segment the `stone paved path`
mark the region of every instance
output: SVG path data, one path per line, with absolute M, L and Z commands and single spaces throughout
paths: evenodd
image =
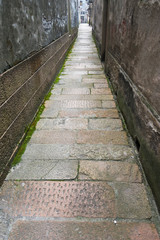
M 85 24 L 80 26 L 78 38 L 61 74 L 59 83 L 54 86 L 50 100 L 46 101 L 46 107 L 23 156 L 21 163 L 11 170 L 1 189 L 1 228 L 0 239 L 19 240 L 64 240 L 135 240 L 159 240 L 158 234 L 153 220 L 155 214 L 148 198 L 142 175 L 137 164 L 135 153 L 124 129 L 109 88 L 91 34 L 91 28 Z

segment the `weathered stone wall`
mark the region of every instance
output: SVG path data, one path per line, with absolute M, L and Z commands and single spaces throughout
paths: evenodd
M 160 9 L 160 0 L 154 0 L 139 1 L 131 0 L 108 0 L 107 34 L 106 47 L 106 71 L 110 77 L 119 105 L 127 123 L 130 132 L 138 147 L 142 164 L 149 182 L 159 206 L 160 208 L 160 124 L 160 106 L 159 102 L 160 96 L 160 43 L 159 39 L 160 33 L 159 23 Z
M 93 32 L 99 52 L 101 52 L 102 38 L 102 31 L 103 17 L 103 13 L 102 15 L 103 9 L 103 0 L 94 0 L 93 3 L 93 9 L 92 26 Z
M 0 47 L 0 73 L 9 68 L 25 58 L 25 57 L 47 45 L 67 32 L 67 26 L 68 22 L 67 13 L 67 1 L 61 0 L 32 0 L 28 1 L 24 0 L 16 0 L 12 1 L 6 0 L 0 0 L 1 17 L 0 26 L 0 31 L 2 35 L 2 39 Z
M 72 0 L 71 2 L 70 0 L 71 15 L 71 28 L 75 28 L 78 27 L 79 23 L 78 14 L 77 8 L 78 10 L 78 0 Z
M 7 165 L 9 164 L 15 150 L 24 133 L 26 128 L 32 120 L 39 106 L 42 102 L 45 95 L 48 91 L 63 63 L 67 50 L 76 37 L 77 31 L 76 27 L 79 23 L 74 20 L 74 29 L 72 28 L 70 33 L 68 33 L 68 8 L 67 1 L 60 0 L 44 1 L 40 0 L 30 1 L 10 1 L 6 0 L 4 1 L 0 1 L 1 6 L 0 11 L 2 19 L 1 26 L 2 32 L 0 31 L 3 41 L 0 46 L 2 49 L 2 55 L 3 61 L 0 61 L 2 72 L 6 66 L 4 63 L 8 62 L 10 66 L 14 65 L 14 66 L 0 75 L 0 177 L 3 175 Z M 14 64 L 23 58 L 26 59 L 15 65 Z M 76 16 L 76 9 L 74 9 L 74 13 Z M 43 45 L 47 45 L 46 47 L 42 48 Z M 32 55 L 27 55 L 32 52 Z

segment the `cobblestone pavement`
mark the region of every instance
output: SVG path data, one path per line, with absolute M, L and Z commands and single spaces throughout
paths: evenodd
M 130 140 L 125 131 L 108 84 L 91 35 L 91 28 L 85 24 L 80 26 L 79 35 L 72 51 L 67 60 L 58 84 L 55 84 L 50 100 L 45 103 L 46 107 L 38 123 L 35 131 L 22 157 L 22 161 L 9 173 L 1 189 L 1 215 L 0 224 L 1 230 L 0 239 L 19 240 L 78 240 L 160 240 L 156 228 L 156 213 L 151 203 L 146 184 L 139 167 L 134 149 Z

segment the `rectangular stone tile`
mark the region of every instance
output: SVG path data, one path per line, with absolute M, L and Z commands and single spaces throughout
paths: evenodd
M 73 83 L 72 82 L 68 82 L 66 81 L 64 85 L 59 85 L 57 83 L 54 87 L 55 89 L 60 88 L 70 88 L 68 89 L 75 88 L 92 88 L 93 87 L 93 83 L 85 83 L 79 82 L 81 83 L 77 82 Z
M 63 119 L 59 118 L 57 119 L 41 119 L 37 124 L 36 129 L 39 130 L 45 130 L 62 129 L 87 129 L 88 127 L 88 120 L 86 119 L 69 119 Z
M 66 129 L 87 129 L 88 127 L 88 120 L 86 119 L 66 119 L 65 124 Z
M 102 108 L 116 108 L 116 105 L 114 101 L 102 101 Z
M 35 160 L 37 161 L 31 160 L 22 160 L 16 167 L 12 168 L 6 179 L 7 180 L 45 180 L 60 180 L 75 179 L 77 175 L 78 163 L 78 161 L 66 160 Z
M 22 159 L 35 160 L 51 160 L 68 159 L 69 155 L 69 145 L 53 144 L 29 144 L 26 149 L 24 155 L 23 153 Z
M 59 117 L 63 118 L 65 117 L 69 117 L 69 118 L 73 117 L 74 119 L 74 117 L 85 118 L 119 118 L 118 112 L 117 109 L 107 109 L 103 110 L 105 109 L 89 110 L 81 110 L 74 109 L 70 110 L 63 110 L 59 112 Z
M 31 144 L 71 144 L 75 143 L 76 139 L 76 132 L 67 130 L 41 130 L 39 131 L 35 131 L 30 141 Z
M 55 95 L 60 95 L 62 91 L 62 89 L 58 88 L 60 89 L 54 89 L 50 92 Z
M 96 129 L 103 130 L 110 130 L 108 131 L 114 130 L 121 131 L 123 130 L 122 123 L 120 119 L 89 119 L 89 129 L 96 130 Z
M 71 68 L 69 67 L 74 68 L 74 67 L 78 68 L 76 67 L 84 68 L 88 68 L 101 69 L 102 67 L 102 65 L 98 63 L 97 64 L 93 62 L 92 64 L 91 62 L 89 63 L 85 62 L 85 63 L 78 62 L 68 61 L 65 63 L 65 66 Z
M 84 94 L 77 95 L 75 94 L 71 95 L 73 94 L 70 94 L 66 95 L 52 95 L 50 98 L 50 100 L 111 100 L 113 99 L 112 95 L 99 95 L 101 94 L 97 95 L 99 94 L 95 95 L 88 95 L 90 94 L 82 95 Z
M 57 112 L 59 111 L 55 109 L 45 108 L 43 112 L 40 117 L 43 118 L 57 118 L 59 112 Z
M 77 95 L 78 94 L 90 94 L 90 89 L 88 88 L 64 88 L 62 92 L 62 94 L 72 94 L 70 95 L 75 94 Z
M 108 221 L 98 222 L 91 222 L 87 221 L 83 222 L 71 221 L 53 221 L 55 220 L 47 221 L 24 221 L 20 220 L 22 221 L 18 221 L 14 224 L 8 240 L 32 240 L 30 239 L 39 240 L 52 240 L 54 235 L 54 240 L 79 240 L 77 239 L 84 240 L 158 240 L 160 239 L 154 224 L 150 223 L 142 222 L 135 223 L 121 222 L 117 222 L 117 224 Z
M 138 184 L 134 183 L 130 184 L 120 183 L 116 183 L 114 186 L 114 188 L 117 193 L 116 207 L 117 209 L 117 216 L 118 218 L 143 219 L 148 219 L 152 217 L 151 210 L 150 208 L 148 199 L 145 188 L 143 184 Z
M 63 100 L 61 101 L 47 101 L 46 100 L 45 105 L 48 109 L 50 106 L 53 110 L 53 108 L 58 109 L 66 109 L 64 108 L 69 109 L 73 109 L 78 108 L 76 109 L 95 108 L 101 108 L 101 101 L 97 100 Z
M 62 74 L 61 76 L 60 74 L 60 78 L 59 76 L 60 80 L 64 80 L 68 83 L 81 82 L 82 76 L 82 75 L 75 74 L 77 75 L 75 75 L 71 74 L 73 75 L 66 74 Z M 59 83 L 54 84 L 56 85 Z
M 107 81 L 106 76 L 103 74 L 94 74 L 96 75 L 92 74 L 90 75 L 84 75 L 82 78 L 82 79 L 87 78 L 87 79 L 90 78 L 97 79 L 101 79 L 106 80 L 107 83 Z
M 92 70 L 102 71 L 102 69 L 103 71 L 102 66 L 95 66 L 97 65 L 93 66 L 92 65 L 88 66 L 86 66 L 82 65 L 84 66 L 79 65 L 81 66 L 75 65 L 69 65 L 71 66 L 67 66 L 63 69 L 66 71 L 70 70 L 75 71 L 80 71 L 78 70 L 85 71 L 94 71 Z
M 82 130 L 78 132 L 77 143 L 82 144 L 107 144 L 124 145 L 128 145 L 128 141 L 127 137 L 126 132 L 122 131 L 118 132 L 119 131 L 111 131 L 93 130 Z
M 77 47 L 77 49 L 73 49 L 72 52 L 72 53 L 76 53 L 78 56 L 79 52 L 80 54 L 83 53 L 86 55 L 91 54 L 96 54 L 97 52 L 96 48 L 92 49 L 94 48 L 90 49 L 90 48 L 83 49 L 85 48 L 81 48 L 81 49 Z
M 48 217 L 64 217 L 69 218 L 73 217 L 106 218 L 110 217 L 114 218 L 116 216 L 115 209 L 115 194 L 112 188 L 107 183 L 103 182 L 85 182 L 65 181 L 61 182 L 45 181 L 32 181 L 14 182 L 6 181 L 2 187 L 1 196 L 7 204 L 4 207 L 3 211 L 10 216 L 17 217 Z
M 73 82 L 73 84 L 77 83 L 81 83 L 81 78 L 68 78 L 68 76 L 65 78 L 60 79 L 58 83 L 57 84 L 57 85 L 61 85 L 72 84 Z
M 142 177 L 138 167 L 137 164 L 123 162 L 107 161 L 109 162 L 103 161 L 80 161 L 80 164 L 79 175 L 78 179 L 83 180 L 103 180 L 107 181 L 126 182 L 138 183 L 142 182 Z
M 89 71 L 89 74 L 94 75 L 100 75 L 105 73 L 103 72 L 105 71 Z M 104 76 L 105 76 L 106 75 L 104 75 Z
M 93 145 L 89 144 L 75 144 L 70 146 L 70 150 L 69 159 L 89 160 L 116 160 L 122 161 L 126 160 L 130 162 L 135 162 L 134 155 L 133 151 L 131 150 L 133 149 L 128 146 L 116 145 L 112 145 L 108 144 L 108 145 L 97 144 Z
M 67 74 L 72 75 L 72 74 L 75 75 L 86 75 L 88 72 L 85 70 L 86 71 L 82 70 L 78 70 L 80 69 L 76 70 L 75 69 L 73 70 L 67 69 L 69 70 L 65 70 L 61 73 L 63 74 Z M 101 71 L 100 70 L 100 72 L 101 72 Z
M 102 83 L 95 83 L 94 86 L 95 89 L 105 89 L 106 87 L 107 89 L 110 90 L 110 89 L 108 89 L 108 83 L 107 83 L 107 80 L 105 84 L 102 84 Z M 110 91 L 111 94 L 111 91 Z M 107 83 L 107 84 L 106 83 Z
M 85 57 L 87 58 L 83 58 L 83 63 L 92 64 L 101 64 L 100 60 L 97 58 L 93 58 L 95 59 L 91 58 L 93 59 L 89 58 Z M 77 59 L 75 58 L 68 58 L 67 62 L 65 63 L 70 64 L 74 64 L 75 62 L 81 64 L 82 62 L 82 60 L 78 58 Z
M 102 65 L 98 63 L 97 64 L 93 62 L 94 63 L 85 63 L 85 67 L 88 68 L 96 69 L 97 70 L 98 69 L 103 70 Z M 81 63 L 81 65 L 82 65 L 82 64 Z M 83 65 L 84 65 L 84 64 L 83 63 Z
M 111 97 L 111 99 L 113 99 L 113 95 L 112 97 L 111 93 L 110 89 L 105 88 L 103 89 L 96 89 L 92 88 L 91 90 L 91 94 L 97 95 L 101 94 L 99 95 L 109 94 Z
M 108 87 L 108 84 L 106 79 L 104 78 L 105 79 L 101 78 L 100 79 L 96 78 L 95 79 L 93 78 L 84 78 L 83 76 L 82 82 L 87 83 L 103 83 L 105 87 Z

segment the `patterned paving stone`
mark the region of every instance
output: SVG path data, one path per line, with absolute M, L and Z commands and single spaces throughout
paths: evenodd
M 30 144 L 72 144 L 76 142 L 76 133 L 75 131 L 65 130 L 41 130 L 39 131 L 35 131 L 30 141 Z
M 77 174 L 78 165 L 78 161 L 66 160 L 35 160 L 37 161 L 31 160 L 23 160 L 15 167 L 11 169 L 11 171 L 7 177 L 7 180 L 68 180 L 68 179 L 72 180 L 76 178 Z
M 64 90 L 63 88 L 62 94 L 77 94 L 75 95 L 80 94 L 90 94 L 90 89 L 86 88 L 65 88 Z
M 99 180 L 123 182 L 127 182 L 140 183 L 142 180 L 141 174 L 137 165 L 135 164 L 123 162 L 108 161 L 110 162 L 102 161 L 80 161 L 79 177 L 77 177 L 81 180 Z
M 74 109 L 70 110 L 64 110 L 59 112 L 59 117 L 65 118 L 63 117 L 68 117 L 72 118 L 70 117 L 92 118 L 119 118 L 118 111 L 115 109 L 108 109 L 102 110 L 104 109 L 92 110 L 81 110 Z
M 81 144 L 79 145 L 71 145 L 70 148 L 70 154 L 69 158 L 72 159 L 87 160 L 85 159 L 92 160 L 90 159 L 97 160 L 123 160 L 128 160 L 132 162 L 134 161 L 134 156 L 133 152 L 131 148 L 127 146 L 117 145 L 110 145 L 112 144 L 104 145 L 100 144 L 100 145 Z
M 77 143 L 82 144 L 107 144 L 124 145 L 128 145 L 128 142 L 126 133 L 124 131 L 118 132 L 119 131 L 114 131 L 90 130 L 82 130 L 78 132 Z
M 73 217 L 106 218 L 110 217 L 113 218 L 116 216 L 115 209 L 115 194 L 112 188 L 107 183 L 103 182 L 74 182 L 76 181 L 68 182 L 65 181 L 61 182 L 43 181 L 35 182 L 37 181 L 14 182 L 6 181 L 3 186 L 1 192 L 1 198 L 3 198 L 6 203 L 3 210 L 12 217 L 52 217 L 67 217 L 65 218 Z
M 129 184 L 125 183 L 117 184 L 119 183 L 115 184 L 115 190 L 117 193 L 117 217 L 121 218 L 140 219 L 148 219 L 152 217 L 151 209 L 150 208 L 148 199 L 145 188 L 143 184 L 135 184 L 137 183 Z
M 17 221 L 14 225 L 9 237 L 9 240 L 51 240 L 54 236 L 54 240 L 79 240 L 77 239 L 86 240 L 158 240 L 160 239 L 156 230 L 154 224 L 146 223 L 145 222 L 131 223 L 118 222 L 117 224 L 110 222 L 87 222 L 65 221 L 55 221 L 32 221 L 31 222 L 27 221 Z
M 56 119 L 41 119 L 37 124 L 36 129 L 39 130 L 45 130 L 62 129 L 87 129 L 88 127 L 88 120 L 86 119 L 63 119 L 60 118 Z
M 109 131 L 114 130 L 121 131 L 123 130 L 122 123 L 120 119 L 89 119 L 89 129 L 97 130 L 95 129 L 103 130 L 107 130 Z

